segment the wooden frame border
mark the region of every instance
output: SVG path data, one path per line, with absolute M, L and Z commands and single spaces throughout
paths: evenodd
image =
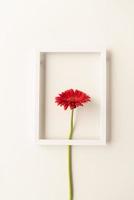
M 41 145 L 80 145 L 84 146 L 86 145 L 95 146 L 102 145 L 106 145 L 106 141 L 107 121 L 107 74 L 106 55 L 106 49 L 85 49 L 81 50 L 75 49 L 51 49 L 46 49 L 37 52 L 38 54 L 37 64 L 36 71 L 36 96 L 36 119 L 35 124 L 36 122 L 37 143 Z M 39 133 L 39 110 L 40 106 L 39 103 L 39 99 L 40 93 L 39 95 L 40 87 L 40 53 L 100 53 L 101 59 L 101 73 L 100 71 L 101 81 L 100 87 L 101 95 L 101 105 L 100 122 L 100 126 L 99 139 L 70 139 L 72 140 L 66 139 L 41 139 Z

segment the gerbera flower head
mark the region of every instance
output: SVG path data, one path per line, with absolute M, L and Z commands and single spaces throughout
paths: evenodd
M 55 103 L 57 103 L 57 105 L 63 106 L 65 110 L 66 110 L 69 106 L 71 110 L 72 110 L 77 107 L 79 106 L 83 106 L 83 103 L 85 103 L 89 101 L 91 101 L 91 97 L 89 96 L 85 93 L 81 91 L 76 89 L 77 90 L 70 89 L 68 90 L 67 90 L 61 93 L 56 97 L 55 98 Z

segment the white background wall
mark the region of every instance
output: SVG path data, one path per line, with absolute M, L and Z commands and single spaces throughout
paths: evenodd
M 67 172 L 66 147 L 41 147 L 35 144 L 34 125 L 34 108 L 35 104 L 34 93 L 34 83 L 35 49 L 42 48 L 49 45 L 52 46 L 62 45 L 71 46 L 105 46 L 111 51 L 111 68 L 110 72 L 111 82 L 111 142 L 105 147 L 75 147 L 73 161 L 75 192 L 75 200 L 134 200 L 134 194 L 133 188 L 134 182 L 134 159 L 133 155 L 134 149 L 134 124 L 133 120 L 134 106 L 134 96 L 133 92 L 134 80 L 134 0 L 93 0 L 25 0 L 1 0 L 0 3 L 0 199 L 5 200 L 67 200 Z

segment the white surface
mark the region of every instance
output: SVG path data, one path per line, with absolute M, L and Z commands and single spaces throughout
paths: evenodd
M 102 138 L 97 138 L 99 139 L 85 139 L 87 140 L 81 139 L 76 139 L 78 140 L 74 139 L 70 140 L 66 139 L 62 139 L 56 140 L 58 139 L 54 140 L 56 139 L 40 139 L 36 142 L 40 145 L 51 145 L 49 146 L 57 145 L 61 146 L 65 145 L 69 145 L 82 146 L 95 146 L 106 145 L 106 141 Z
M 38 89 L 35 95 L 37 95 L 39 100 L 37 102 L 37 111 L 35 114 L 36 123 L 38 122 L 37 130 L 39 139 L 42 139 L 41 144 L 54 145 L 54 144 L 58 145 L 65 145 L 69 144 L 74 145 L 104 145 L 106 142 L 106 70 L 106 50 L 92 50 L 88 48 L 77 50 L 79 49 L 71 48 L 69 52 L 64 46 L 62 49 L 56 51 L 56 54 L 52 49 L 48 54 L 47 50 L 45 51 L 40 51 L 46 53 L 41 53 L 41 65 L 35 66 L 38 67 L 38 87 L 36 85 L 35 89 L 38 88 Z M 65 90 L 72 88 L 81 90 L 85 92 L 91 96 L 91 102 L 81 108 L 76 109 L 74 113 L 74 123 L 75 129 L 73 139 L 78 139 L 73 141 L 62 140 L 68 138 L 69 127 L 70 121 L 70 112 L 63 109 L 57 109 L 55 102 L 55 97 L 61 92 Z M 46 141 L 43 142 L 43 139 L 51 139 Z M 83 140 L 87 139 L 88 141 Z
M 67 47 L 78 46 L 81 48 L 87 46 L 106 46 L 111 52 L 110 80 L 111 96 L 111 139 L 109 144 L 105 147 L 73 147 L 73 166 L 75 190 L 75 200 L 134 200 L 134 194 L 133 188 L 134 184 L 134 160 L 133 156 L 134 148 L 134 121 L 133 117 L 134 109 L 134 95 L 133 91 L 134 83 L 134 0 L 104 0 L 100 1 L 96 0 L 92 1 L 88 0 L 24 0 L 0 1 L 0 200 L 67 200 L 67 162 L 66 158 L 67 154 L 66 147 L 41 147 L 35 143 L 34 126 L 34 118 L 33 113 L 35 112 L 34 91 L 34 74 L 33 67 L 35 62 L 34 49 L 39 49 L 49 45 L 57 47 L 61 44 Z

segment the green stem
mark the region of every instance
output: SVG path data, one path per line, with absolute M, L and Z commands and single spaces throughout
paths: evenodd
M 71 145 L 68 145 L 68 169 L 69 183 L 69 200 L 73 200 L 73 184 L 72 169 L 72 149 Z M 71 111 L 71 115 L 70 128 L 69 139 L 72 139 L 73 133 L 73 118 L 74 110 Z

